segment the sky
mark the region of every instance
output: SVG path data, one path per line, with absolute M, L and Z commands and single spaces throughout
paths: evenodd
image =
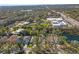
M 79 1 L 77 0 L 0 0 L 0 5 L 34 5 L 47 4 L 79 4 Z

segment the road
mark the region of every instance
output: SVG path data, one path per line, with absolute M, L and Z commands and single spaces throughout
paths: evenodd
M 72 18 L 71 18 L 60 12 L 54 11 L 56 10 L 51 10 L 47 5 L 46 7 L 47 9 L 58 14 L 60 14 L 62 18 L 73 26 L 79 29 L 79 22 Z
M 74 19 L 71 18 L 60 12 L 56 12 L 53 10 L 51 10 L 51 11 L 61 15 L 62 18 L 69 23 L 79 29 L 79 22 Z

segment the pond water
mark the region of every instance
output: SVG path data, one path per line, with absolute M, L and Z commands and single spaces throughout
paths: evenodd
M 66 36 L 68 41 L 75 40 L 79 41 L 79 35 L 72 34 L 72 35 L 65 32 L 64 31 L 63 35 Z

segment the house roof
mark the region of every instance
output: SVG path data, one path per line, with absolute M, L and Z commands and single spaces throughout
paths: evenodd
M 16 33 L 18 33 L 24 30 L 25 29 L 20 29 L 16 30 Z
M 27 40 L 31 39 L 31 36 L 24 36 L 24 39 L 22 40 Z
M 11 35 L 13 36 L 9 36 L 11 37 L 7 39 L 7 42 L 14 42 L 12 43 L 16 42 L 17 38 L 17 35 Z
M 47 20 L 52 21 L 58 20 L 56 21 L 60 20 L 64 20 L 60 17 L 61 18 L 54 18 L 50 17 L 52 18 L 47 18 Z

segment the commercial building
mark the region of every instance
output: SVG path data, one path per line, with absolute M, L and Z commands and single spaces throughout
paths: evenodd
M 67 24 L 67 22 L 62 19 L 64 18 L 61 17 L 59 18 L 47 18 L 47 20 L 51 21 L 52 26 L 55 27 L 60 27 L 68 25 Z

